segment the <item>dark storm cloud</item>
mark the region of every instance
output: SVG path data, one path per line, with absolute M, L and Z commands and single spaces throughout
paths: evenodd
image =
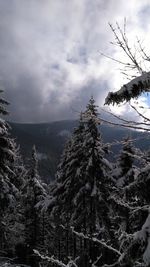
M 85 0 L 46 0 L 42 1 L 38 0 L 0 0 L 0 82 L 5 90 L 5 96 L 11 103 L 9 109 L 11 113 L 11 120 L 19 121 L 38 122 L 71 118 L 76 116 L 74 110 L 81 110 L 86 104 L 92 94 L 97 100 L 98 104 L 102 105 L 107 92 L 113 84 L 113 78 L 114 74 L 113 67 L 110 62 L 101 57 L 99 51 L 106 51 L 106 53 L 112 53 L 112 48 L 108 45 L 112 37 L 108 26 L 107 25 L 108 21 L 121 21 L 124 16 L 129 16 L 130 25 L 137 25 L 137 16 L 142 9 L 146 10 L 148 1 L 133 0 L 128 3 L 124 1 L 117 0 L 115 6 L 113 0 L 106 1 L 100 0 L 93 1 Z

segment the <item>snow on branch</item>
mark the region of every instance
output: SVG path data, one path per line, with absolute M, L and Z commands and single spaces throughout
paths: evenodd
M 67 263 L 67 265 L 63 263 L 63 262 L 56 259 L 52 256 L 51 257 L 42 255 L 41 256 L 40 252 L 34 249 L 35 250 L 33 250 L 35 254 L 41 258 L 41 260 L 45 260 L 45 261 L 57 264 L 57 266 L 64 267 L 78 267 L 75 262 L 75 259 L 74 261 L 72 260 Z
M 150 214 L 149 214 L 143 226 L 142 225 L 142 229 L 135 234 L 135 239 L 138 240 L 138 239 L 142 241 L 140 242 L 146 243 L 145 251 L 144 252 L 143 256 L 143 260 L 145 264 L 144 266 L 150 266 L 150 240 L 149 236 L 150 232 Z
M 108 245 L 104 242 L 94 237 L 90 237 L 82 233 L 77 232 L 72 228 L 71 228 L 73 233 L 77 236 L 80 237 L 84 238 L 84 239 L 92 241 L 99 244 L 100 245 L 101 245 L 106 248 L 112 251 L 120 256 L 122 255 L 121 252 L 109 245 Z
M 58 265 L 59 266 L 63 267 L 67 267 L 67 265 L 66 265 L 60 261 L 56 259 L 52 256 L 52 257 L 41 255 L 39 251 L 35 250 L 33 250 L 36 255 L 39 256 L 42 260 L 46 260 L 46 261 L 54 263 Z
M 110 264 L 105 264 L 101 267 L 114 267 L 119 265 L 119 261 L 114 262 L 116 263 Z
M 105 100 L 105 104 L 108 105 L 112 104 L 114 105 L 115 103 L 118 104 L 124 101 L 128 101 L 127 102 L 131 100 L 131 98 L 136 98 L 145 92 L 150 92 L 150 72 L 145 72 L 140 76 L 133 79 L 129 82 L 121 87 L 121 89 L 116 92 L 109 92 Z

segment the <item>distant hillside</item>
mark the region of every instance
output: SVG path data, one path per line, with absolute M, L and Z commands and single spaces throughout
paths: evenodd
M 77 121 L 73 121 L 61 121 L 49 123 L 33 124 L 28 124 L 10 123 L 11 127 L 12 127 L 11 132 L 12 137 L 16 138 L 16 142 L 20 145 L 21 152 L 27 163 L 30 157 L 33 144 L 35 144 L 38 152 L 39 164 L 40 173 L 42 177 L 46 180 L 54 179 L 54 177 L 58 163 L 66 141 L 77 124 Z M 149 146 L 148 134 L 146 133 L 137 132 L 129 130 L 123 128 L 106 126 L 107 125 L 101 125 L 100 128 L 104 142 L 111 143 L 115 141 L 119 141 L 129 134 L 131 135 L 133 139 L 137 138 L 138 139 L 134 144 L 142 149 L 146 150 Z M 113 145 L 112 148 L 113 152 L 114 153 L 110 155 L 113 161 L 113 155 L 116 155 L 121 147 L 118 145 Z

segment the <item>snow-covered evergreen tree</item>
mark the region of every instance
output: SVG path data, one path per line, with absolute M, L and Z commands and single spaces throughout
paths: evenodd
M 10 179 L 11 183 L 15 186 L 16 189 L 15 194 L 15 198 L 14 205 L 10 205 L 8 208 L 4 219 L 7 226 L 8 224 L 6 235 L 8 242 L 7 246 L 12 249 L 14 253 L 15 249 L 15 246 L 19 243 L 25 242 L 24 241 L 24 237 L 23 233 L 24 229 L 23 218 L 23 212 L 21 203 L 22 199 L 22 190 L 26 179 L 27 171 L 23 163 L 23 161 L 20 154 L 19 147 L 16 146 L 15 142 L 12 142 L 13 146 L 13 150 L 15 157 L 14 156 L 14 161 L 11 167 L 14 170 L 11 174 Z
M 120 190 L 121 188 L 120 193 L 124 194 L 125 199 L 126 197 L 128 198 L 130 197 L 126 195 L 126 187 L 128 188 L 129 185 L 135 181 L 140 171 L 138 167 L 136 166 L 135 162 L 135 160 L 137 164 L 137 157 L 136 155 L 138 150 L 133 146 L 133 143 L 132 138 L 126 137 L 128 138 L 124 138 L 122 142 L 123 146 L 120 152 L 119 156 L 117 156 L 116 163 L 115 162 L 113 167 L 112 174 L 112 175 L 116 181 L 116 185 Z M 138 162 L 139 164 L 139 160 L 138 158 Z
M 130 181 L 130 177 L 127 177 L 124 185 L 126 185 L 132 182 L 133 182 L 134 178 L 134 174 L 132 175 L 133 171 L 133 167 L 134 160 L 135 162 L 134 156 L 136 152 L 134 147 L 133 146 L 132 138 L 128 136 L 128 137 L 123 140 L 123 147 L 120 156 L 119 161 L 121 169 L 121 176 L 127 175 L 130 170 L 132 172 L 128 174 L 132 176 L 131 178 L 131 180 Z
M 33 146 L 32 154 L 31 165 L 29 172 L 28 172 L 24 187 L 23 188 L 23 209 L 24 215 L 25 235 L 25 243 L 30 246 L 31 249 L 39 247 L 42 243 L 42 237 L 41 239 L 42 231 L 41 223 L 42 217 L 41 219 L 41 214 L 38 209 L 38 203 L 43 200 L 46 195 L 46 191 L 40 179 L 38 172 L 38 163 L 35 146 Z
M 84 125 L 82 119 L 82 114 L 81 114 L 79 123 L 78 127 L 74 129 L 73 137 L 68 141 L 66 145 L 63 153 L 61 159 L 56 175 L 56 181 L 51 185 L 50 196 L 47 202 L 49 207 L 48 209 L 52 211 L 54 222 L 54 236 L 50 238 L 54 238 L 54 250 L 52 250 L 58 258 L 60 260 L 62 256 L 69 253 L 74 254 L 71 250 L 77 250 L 74 245 L 74 249 L 70 248 L 68 249 L 68 241 L 69 243 L 68 237 L 66 233 L 69 229 L 62 230 L 61 225 L 68 228 L 72 225 L 70 224 L 72 213 L 74 208 L 74 204 L 72 198 L 78 191 L 79 183 L 78 179 L 80 175 L 79 172 L 81 163 L 83 156 L 82 144 L 83 142 L 83 133 Z M 60 213 L 61 215 L 61 221 L 60 218 Z
M 81 230 L 87 234 L 91 234 L 95 233 L 104 237 L 107 232 L 107 215 L 108 207 L 104 204 L 108 197 L 110 193 L 113 182 L 109 176 L 109 170 L 111 167 L 107 160 L 104 158 L 103 143 L 98 128 L 100 121 L 98 118 L 97 110 L 94 99 L 93 100 L 92 96 L 83 115 L 84 129 L 82 145 L 82 152 L 83 150 L 82 160 L 80 168 L 80 186 L 77 193 L 75 194 L 74 201 L 76 207 L 73 216 L 73 222 L 76 227 L 80 227 Z M 106 228 L 102 235 L 103 222 Z
M 123 257 L 122 258 L 122 262 L 121 266 L 137 267 L 138 266 L 146 267 L 150 266 L 150 241 L 149 237 L 150 229 L 150 217 L 149 212 L 150 200 L 149 195 L 150 173 L 150 164 L 147 165 L 147 166 L 142 169 L 135 182 L 131 184 L 129 188 L 128 189 L 136 198 L 136 200 L 135 205 L 130 214 L 131 224 L 132 231 L 130 232 L 128 236 L 130 235 L 130 242 L 124 251 Z
M 111 208 L 111 203 L 109 203 L 109 197 L 113 189 L 114 184 L 109 174 L 111 167 L 110 163 L 104 158 L 104 146 L 98 129 L 100 122 L 98 118 L 97 110 L 93 96 L 91 98 L 85 112 L 81 115 L 78 127 L 74 131 L 73 135 L 63 156 L 56 177 L 57 179 L 52 191 L 52 198 L 49 207 L 55 205 L 52 209 L 52 214 L 58 219 L 59 217 L 59 225 L 61 224 L 65 234 L 62 237 L 63 240 L 66 235 L 66 254 L 70 255 L 72 244 L 69 244 L 69 236 L 65 233 L 72 227 L 78 232 L 82 232 L 85 236 L 96 237 L 104 240 L 109 243 L 113 243 L 113 231 L 111 231 L 111 222 L 109 215 Z M 96 245 L 93 245 L 92 241 L 86 241 L 86 238 L 75 238 L 75 235 L 73 238 L 74 245 L 73 243 L 74 251 L 78 254 L 84 253 L 83 262 L 79 265 L 86 266 L 91 266 L 90 264 L 96 260 L 99 250 Z M 108 258 L 106 259 L 105 251 L 101 258 L 101 262 L 109 260 Z
M 25 178 L 27 173 L 27 171 L 22 158 L 20 151 L 20 147 L 15 144 L 17 143 L 13 142 L 13 149 L 14 155 L 15 155 L 13 164 L 12 169 L 13 167 L 13 173 L 10 178 L 12 183 L 14 184 L 17 189 L 19 194 L 20 194 L 22 189 L 25 182 Z
M 123 259 L 122 266 L 142 266 L 150 266 L 149 255 L 150 255 L 149 246 L 149 217 L 147 209 L 149 205 L 149 178 L 150 169 L 148 156 L 146 160 L 146 166 L 142 167 L 139 174 L 137 174 L 137 178 L 134 177 L 133 181 L 127 185 L 122 186 L 124 187 L 122 191 L 126 192 L 127 200 L 124 203 L 119 200 L 120 204 L 123 204 L 125 208 L 129 210 L 130 228 L 129 233 L 127 236 L 130 240 L 125 249 Z M 139 117 L 139 121 L 129 121 L 127 122 L 126 117 L 123 121 L 125 127 L 129 127 L 135 129 L 143 129 L 149 132 L 149 124 L 150 120 L 148 112 L 146 114 L 144 108 L 136 105 L 132 105 L 130 102 L 131 99 L 137 98 L 143 93 L 147 92 L 147 95 L 150 91 L 149 87 L 150 79 L 150 73 L 144 70 L 144 61 L 150 57 L 146 54 L 139 41 L 137 42 L 139 47 L 136 51 L 138 50 L 139 55 L 132 49 L 129 44 L 125 29 L 126 23 L 124 25 L 124 29 L 123 31 L 117 22 L 116 27 L 110 24 L 111 29 L 114 35 L 116 40 L 115 44 L 123 50 L 127 57 L 126 62 L 122 62 L 125 68 L 126 74 L 129 74 L 130 80 L 125 84 L 119 90 L 115 92 L 109 92 L 109 93 L 105 100 L 105 104 L 109 105 L 112 104 L 119 104 L 123 102 L 128 102 L 132 108 L 136 111 Z M 131 71 L 134 71 L 137 70 L 140 76 L 135 75 L 131 75 Z M 144 58 L 142 65 L 139 59 L 140 54 Z M 127 198 L 130 199 L 130 204 Z M 126 169 L 128 166 L 126 162 Z M 128 73 L 126 71 L 130 71 Z M 146 253 L 145 251 L 146 246 Z
M 112 171 L 112 175 L 113 177 L 116 181 L 116 187 L 114 191 L 114 193 L 111 197 L 114 206 L 113 211 L 114 209 L 114 214 L 113 218 L 114 224 L 114 231 L 116 238 L 118 241 L 118 248 L 121 252 L 122 251 L 127 247 L 130 241 L 129 234 L 133 233 L 132 228 L 133 227 L 132 220 L 133 218 L 130 213 L 131 213 L 134 207 L 137 206 L 136 199 L 134 192 L 130 192 L 128 189 L 130 186 L 136 179 L 139 172 L 138 168 L 134 165 L 136 150 L 133 145 L 132 143 L 132 139 L 128 137 L 122 141 L 123 146 L 119 155 L 117 158 L 116 163 L 114 163 L 114 166 Z
M 15 153 L 13 149 L 14 147 L 14 141 L 10 138 L 9 131 L 9 127 L 8 123 L 1 118 L 0 119 L 0 237 L 1 243 L 0 245 L 2 248 L 6 246 L 6 238 L 5 234 L 7 226 L 4 220 L 5 214 L 7 210 L 8 207 L 13 206 L 14 202 L 15 202 L 16 188 L 12 182 L 11 181 L 11 177 L 14 173 L 13 172 L 13 165 L 15 157 Z M 5 106 L 9 103 L 2 98 L 0 98 L 0 115 L 6 115 L 8 114 L 6 109 Z M 1 89 L 0 93 L 2 93 Z

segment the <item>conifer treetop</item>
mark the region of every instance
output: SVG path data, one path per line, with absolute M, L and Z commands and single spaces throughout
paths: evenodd
M 6 100 L 1 97 L 0 98 L 0 114 L 3 115 L 8 115 L 8 111 L 6 110 L 5 105 L 9 105 L 9 104 Z M 0 89 L 0 94 L 3 93 L 3 90 Z

